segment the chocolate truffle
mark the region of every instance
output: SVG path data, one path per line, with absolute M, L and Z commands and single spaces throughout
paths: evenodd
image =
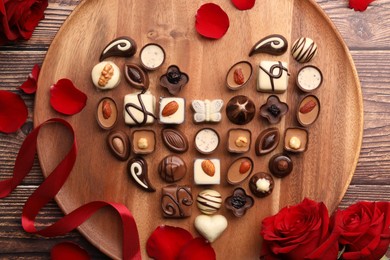
M 291 49 L 291 53 L 295 60 L 301 63 L 305 63 L 310 61 L 317 53 L 317 46 L 315 42 L 311 39 L 306 37 L 301 37 L 295 41 Z
M 198 185 L 207 185 L 220 184 L 220 160 L 218 159 L 196 159 L 194 163 L 194 183 Z
M 132 133 L 131 143 L 133 152 L 137 154 L 149 154 L 155 151 L 156 141 L 155 132 L 152 130 L 134 130 Z
M 194 140 L 195 147 L 200 153 L 205 154 L 210 154 L 216 150 L 219 144 L 219 136 L 217 132 L 211 128 L 203 128 L 196 133 L 195 138 L 195 142 Z
M 255 151 L 257 156 L 263 155 L 269 153 L 275 149 L 278 146 L 280 138 L 280 134 L 278 128 L 270 128 L 263 130 L 259 135 L 256 140 L 255 147 Z
M 164 124 L 181 124 L 184 122 L 185 118 L 185 100 L 184 98 L 174 97 L 168 97 L 162 98 L 161 96 L 160 100 L 159 113 L 159 123 Z
M 191 210 L 193 202 L 193 198 L 190 186 L 181 186 L 174 184 L 162 188 L 161 206 L 163 212 L 163 216 L 167 218 L 183 218 L 191 216 Z
M 132 63 L 130 64 L 126 64 L 124 68 L 125 79 L 126 79 L 129 84 L 133 87 L 138 89 L 145 90 L 149 88 L 149 79 L 148 75 L 139 65 Z
M 145 69 L 150 70 L 155 70 L 161 66 L 164 63 L 165 59 L 165 52 L 163 48 L 159 45 L 155 43 L 149 43 L 142 48 L 140 52 L 140 56 L 141 64 Z
M 234 129 L 230 129 L 228 132 L 228 151 L 232 153 L 244 153 L 249 151 L 251 144 L 251 131 L 247 129 L 240 128 L 236 128 Z
M 192 108 L 195 113 L 194 114 L 194 123 L 202 123 L 204 122 L 217 123 L 221 121 L 222 117 L 220 112 L 222 108 L 224 103 L 222 99 L 206 100 L 208 99 L 204 100 L 193 100 L 192 103 Z
M 132 39 L 129 37 L 122 36 L 115 39 L 108 44 L 107 45 L 102 52 L 100 57 L 100 61 L 102 61 L 107 58 L 113 56 L 127 57 L 131 57 L 136 53 L 137 47 L 136 42 Z
M 305 152 L 307 149 L 309 137 L 308 136 L 309 134 L 307 130 L 303 128 L 299 128 L 297 127 L 295 128 L 287 128 L 285 132 L 284 141 L 284 148 L 286 151 L 295 152 Z
M 237 217 L 242 217 L 246 212 L 246 211 L 254 205 L 254 199 L 250 196 L 247 195 L 244 189 L 240 188 L 236 188 L 231 196 L 227 197 L 225 201 L 225 205 L 227 209 L 232 211 L 233 214 Z
M 92 81 L 96 88 L 100 90 L 107 90 L 112 89 L 118 86 L 120 82 L 121 76 L 120 70 L 118 66 L 112 62 L 110 61 L 103 61 L 94 66 L 91 73 Z
M 189 146 L 187 138 L 180 130 L 172 128 L 166 128 L 161 131 L 161 134 L 164 145 L 173 152 L 179 153 L 183 153 L 187 151 Z
M 226 77 L 226 84 L 228 88 L 232 90 L 236 90 L 240 89 L 245 86 L 251 77 L 253 72 L 253 69 L 251 64 L 247 61 L 240 61 L 232 66 L 229 70 Z
M 279 98 L 274 95 L 270 95 L 272 96 L 269 96 L 266 103 L 260 107 L 260 115 L 265 118 L 272 124 L 276 124 L 280 122 L 282 117 L 283 116 L 287 113 L 289 109 L 287 104 L 283 102 L 281 102 Z
M 99 101 L 98 106 L 96 112 L 96 117 L 98 124 L 102 129 L 107 130 L 112 129 L 115 125 L 117 121 L 118 116 L 118 112 L 116 104 L 114 100 L 108 97 L 104 97 Z
M 292 172 L 293 167 L 293 163 L 291 159 L 288 155 L 282 154 L 276 154 L 270 159 L 269 164 L 269 168 L 271 172 L 275 177 L 282 178 L 288 175 Z
M 166 74 L 162 75 L 160 78 L 160 86 L 166 89 L 172 95 L 177 95 L 187 83 L 188 83 L 189 79 L 188 75 L 185 73 L 180 71 L 179 67 L 175 65 L 172 65 L 168 67 Z
M 162 159 L 162 160 L 159 165 L 158 169 L 160 177 L 165 181 L 171 183 L 181 180 L 186 174 L 187 170 L 187 167 L 185 163 L 179 156 L 173 155 L 169 155 Z
M 128 158 L 130 154 L 130 143 L 127 134 L 119 130 L 115 131 L 112 131 L 107 137 L 107 144 L 110 150 L 116 158 L 122 161 L 126 161 Z
M 247 157 L 241 157 L 232 162 L 228 169 L 227 176 L 227 182 L 233 185 L 236 185 L 242 182 L 247 178 L 249 177 L 253 170 L 253 162 L 251 158 Z
M 251 100 L 246 96 L 242 95 L 238 95 L 230 99 L 226 107 L 226 114 L 230 121 L 235 124 L 240 125 L 244 125 L 250 122 L 253 118 L 255 114 L 255 106 L 252 100 Z
M 322 73 L 319 68 L 316 67 L 312 65 L 308 65 L 303 67 L 298 71 L 298 75 L 296 81 L 297 86 L 303 91 L 305 92 L 309 92 L 313 91 L 322 85 L 323 77 Z
M 320 104 L 319 100 L 316 96 L 312 95 L 308 95 L 304 97 L 303 97 L 299 104 L 297 112 L 297 119 L 300 124 L 305 127 L 310 125 L 314 123 L 317 119 L 319 115 L 320 111 Z
M 262 61 L 259 66 L 259 70 L 257 86 L 257 91 L 271 93 L 282 93 L 286 91 L 288 84 L 288 80 L 290 75 L 287 67 L 287 63 L 278 61 Z
M 287 51 L 288 45 L 286 38 L 281 35 L 276 34 L 272 34 L 272 35 L 267 36 L 262 39 L 255 44 L 252 48 L 249 54 L 249 56 L 251 56 L 258 53 L 265 53 L 278 56 L 283 54 Z
M 208 189 L 207 189 L 200 192 L 197 197 L 197 205 L 199 209 L 202 213 L 207 215 L 211 215 L 215 213 L 220 209 L 222 202 L 222 198 L 220 193 L 214 190 Z
M 249 187 L 251 191 L 255 196 L 260 198 L 265 197 L 271 194 L 273 190 L 274 186 L 274 181 L 271 175 L 267 173 L 263 172 L 258 172 L 260 173 L 257 173 L 251 177 L 249 183 Z
M 156 190 L 155 189 L 151 184 L 148 177 L 148 171 L 147 162 L 141 157 L 136 157 L 129 160 L 127 168 L 128 169 L 128 173 L 131 178 L 138 186 L 146 191 L 150 192 L 154 192 Z
M 124 100 L 124 118 L 126 124 L 140 126 L 148 124 L 152 124 L 156 118 L 155 113 L 156 101 L 154 96 L 148 91 L 142 91 L 142 92 L 125 95 Z

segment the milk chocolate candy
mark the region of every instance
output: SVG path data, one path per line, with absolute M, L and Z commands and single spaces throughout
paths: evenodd
M 287 151 L 297 153 L 305 152 L 306 151 L 308 147 L 309 133 L 306 129 L 297 127 L 286 128 L 284 139 L 284 149 Z
M 191 216 L 193 200 L 191 189 L 191 187 L 187 186 L 181 186 L 174 184 L 162 188 L 161 206 L 163 212 L 163 216 L 167 218 L 183 218 Z
M 162 160 L 159 165 L 158 169 L 160 177 L 165 181 L 171 183 L 175 182 L 180 180 L 186 175 L 187 169 L 186 163 L 178 156 L 174 155 L 169 155 L 162 159 Z
M 133 152 L 137 154 L 149 154 L 155 151 L 156 141 L 155 132 L 152 130 L 144 130 L 140 129 L 142 130 L 134 130 L 132 133 L 131 143 Z
M 247 129 L 241 128 L 233 128 L 235 129 L 230 129 L 228 132 L 228 151 L 232 153 L 244 153 L 249 151 L 250 150 L 251 142 L 251 131 Z
M 119 130 L 115 131 L 112 131 L 107 137 L 107 144 L 110 150 L 116 158 L 122 161 L 126 161 L 128 158 L 130 154 L 130 143 L 127 134 Z
M 312 95 L 308 95 L 304 97 L 303 97 L 299 104 L 297 112 L 297 119 L 300 124 L 305 127 L 312 125 L 317 119 L 319 117 L 320 111 L 320 102 L 318 98 L 316 96 Z
M 233 65 L 229 70 L 226 77 L 226 84 L 229 89 L 233 90 L 237 90 L 243 88 L 247 83 L 250 79 L 253 73 L 253 69 L 251 64 L 247 61 L 240 61 Z
M 129 37 L 124 36 L 116 38 L 112 41 L 104 48 L 102 52 L 99 60 L 102 61 L 107 58 L 112 56 L 131 57 L 136 53 L 137 47 L 137 46 L 134 40 Z
M 253 162 L 251 158 L 247 157 L 241 157 L 233 161 L 229 167 L 227 174 L 227 182 L 233 185 L 236 185 L 243 182 L 243 181 L 249 177 L 253 170 Z
M 184 133 L 177 129 L 171 128 L 166 128 L 161 131 L 161 136 L 164 144 L 167 148 L 173 152 L 179 153 L 183 153 L 187 151 L 189 146 L 187 138 Z
M 98 125 L 103 129 L 106 130 L 112 129 L 115 125 L 117 121 L 118 117 L 118 112 L 116 103 L 113 99 L 108 97 L 104 97 L 99 101 L 96 112 L 96 117 Z

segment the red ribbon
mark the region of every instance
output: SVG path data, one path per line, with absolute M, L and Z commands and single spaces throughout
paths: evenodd
M 73 136 L 73 143 L 71 149 L 65 157 L 52 172 L 27 200 L 24 206 L 22 216 L 22 226 L 26 232 L 37 234 L 47 237 L 60 236 L 73 230 L 84 222 L 97 211 L 104 207 L 109 206 L 116 210 L 121 218 L 123 226 L 123 259 L 141 259 L 140 246 L 138 232 L 134 218 L 126 206 L 121 204 L 102 201 L 96 201 L 88 203 L 78 208 L 55 223 L 41 230 L 37 230 L 33 224 L 39 212 L 59 191 L 67 179 L 75 163 L 77 152 L 76 139 L 74 131 L 71 125 L 65 120 L 58 118 L 54 118 L 46 121 L 32 131 L 25 139 L 17 156 L 12 178 L 0 182 L 0 198 L 4 198 L 11 193 L 30 171 L 33 165 L 35 155 L 37 151 L 37 140 L 38 134 L 42 126 L 51 123 L 60 123 L 70 130 Z

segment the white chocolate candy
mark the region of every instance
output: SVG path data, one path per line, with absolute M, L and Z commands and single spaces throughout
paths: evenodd
M 108 61 L 103 61 L 94 66 L 91 73 L 92 80 L 94 85 L 99 89 L 103 90 L 107 90 L 115 88 L 120 82 L 121 77 L 119 76 L 121 75 L 120 70 L 118 66 L 112 62 Z
M 289 71 L 288 73 L 287 63 L 278 61 L 262 61 L 259 66 L 259 73 L 257 85 L 257 91 L 263 92 L 274 93 L 282 93 L 287 90 L 289 75 L 290 77 Z
M 185 100 L 184 98 L 174 97 L 168 97 L 164 98 L 160 98 L 159 120 L 160 124 L 181 124 L 184 122 L 185 118 Z M 170 103 L 171 102 L 174 101 L 178 104 L 178 108 L 176 112 L 171 115 L 167 116 L 163 116 L 162 113 L 163 110 L 169 102 Z
M 222 202 L 222 198 L 220 193 L 214 190 L 208 189 L 202 191 L 198 194 L 197 201 L 197 205 L 200 211 L 204 214 L 210 215 L 215 213 L 220 209 Z
M 220 122 L 222 118 L 221 111 L 222 108 L 224 103 L 222 99 L 209 100 L 205 99 L 207 100 L 194 100 L 192 103 L 192 107 L 195 112 L 194 115 L 194 122 L 197 123 L 208 122 L 215 123 Z
M 210 216 L 204 215 L 200 215 L 195 218 L 194 225 L 198 232 L 211 243 L 215 241 L 224 231 L 227 227 L 228 225 L 227 219 L 222 215 L 216 215 Z
M 129 94 L 124 97 L 124 115 L 125 123 L 131 125 L 139 125 L 152 124 L 155 119 L 155 111 L 156 101 L 154 96 L 148 92 L 142 93 L 137 93 Z
M 208 159 L 213 163 L 215 170 L 214 174 L 215 175 L 211 176 L 204 171 L 202 167 L 202 162 L 206 160 L 204 159 L 196 159 L 194 163 L 194 180 L 195 184 L 200 185 L 213 185 L 220 184 L 220 160 L 218 159 Z
M 161 66 L 164 63 L 165 59 L 165 53 L 162 47 L 157 44 L 152 43 L 146 45 L 141 49 L 140 54 L 141 63 L 144 68 L 148 70 L 154 70 Z
M 195 137 L 195 146 L 198 151 L 203 154 L 209 154 L 215 151 L 219 144 L 219 137 L 218 133 L 214 130 L 210 128 L 204 128 L 197 132 L 197 133 Z
M 291 49 L 291 53 L 295 60 L 301 63 L 309 62 L 316 54 L 317 52 L 317 46 L 315 42 L 311 39 L 306 37 L 301 37 L 295 41 Z
M 264 193 L 269 191 L 270 189 L 270 181 L 264 178 L 259 178 L 256 183 L 256 189 L 260 192 L 264 192 Z
M 306 92 L 309 92 L 314 90 L 318 88 L 322 83 L 323 79 L 321 71 L 316 67 L 311 65 L 310 65 L 303 67 L 298 73 L 297 80 L 297 84 L 300 89 Z

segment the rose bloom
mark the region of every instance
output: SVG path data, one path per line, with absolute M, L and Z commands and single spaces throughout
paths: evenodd
M 0 0 L 0 45 L 4 44 L 8 42 L 22 39 L 26 40 L 30 39 L 35 28 L 38 24 L 40 20 L 44 19 L 44 11 L 48 5 L 48 0 Z
M 386 202 L 358 202 L 344 210 L 336 212 L 335 217 L 335 232 L 339 232 L 340 236 L 339 240 L 340 244 L 345 245 L 345 251 L 342 255 L 343 259 L 357 259 L 376 260 L 385 255 L 389 247 L 390 241 L 390 203 Z
M 291 259 L 295 260 L 312 259 L 327 259 L 325 260 L 337 259 L 338 251 L 337 235 L 330 236 L 329 223 L 329 216 L 326 206 L 322 203 L 318 203 L 308 199 L 304 199 L 300 204 L 293 206 L 283 208 L 279 213 L 273 216 L 265 218 L 262 223 L 261 235 L 263 236 L 264 240 L 260 258 L 268 260 L 271 259 Z

